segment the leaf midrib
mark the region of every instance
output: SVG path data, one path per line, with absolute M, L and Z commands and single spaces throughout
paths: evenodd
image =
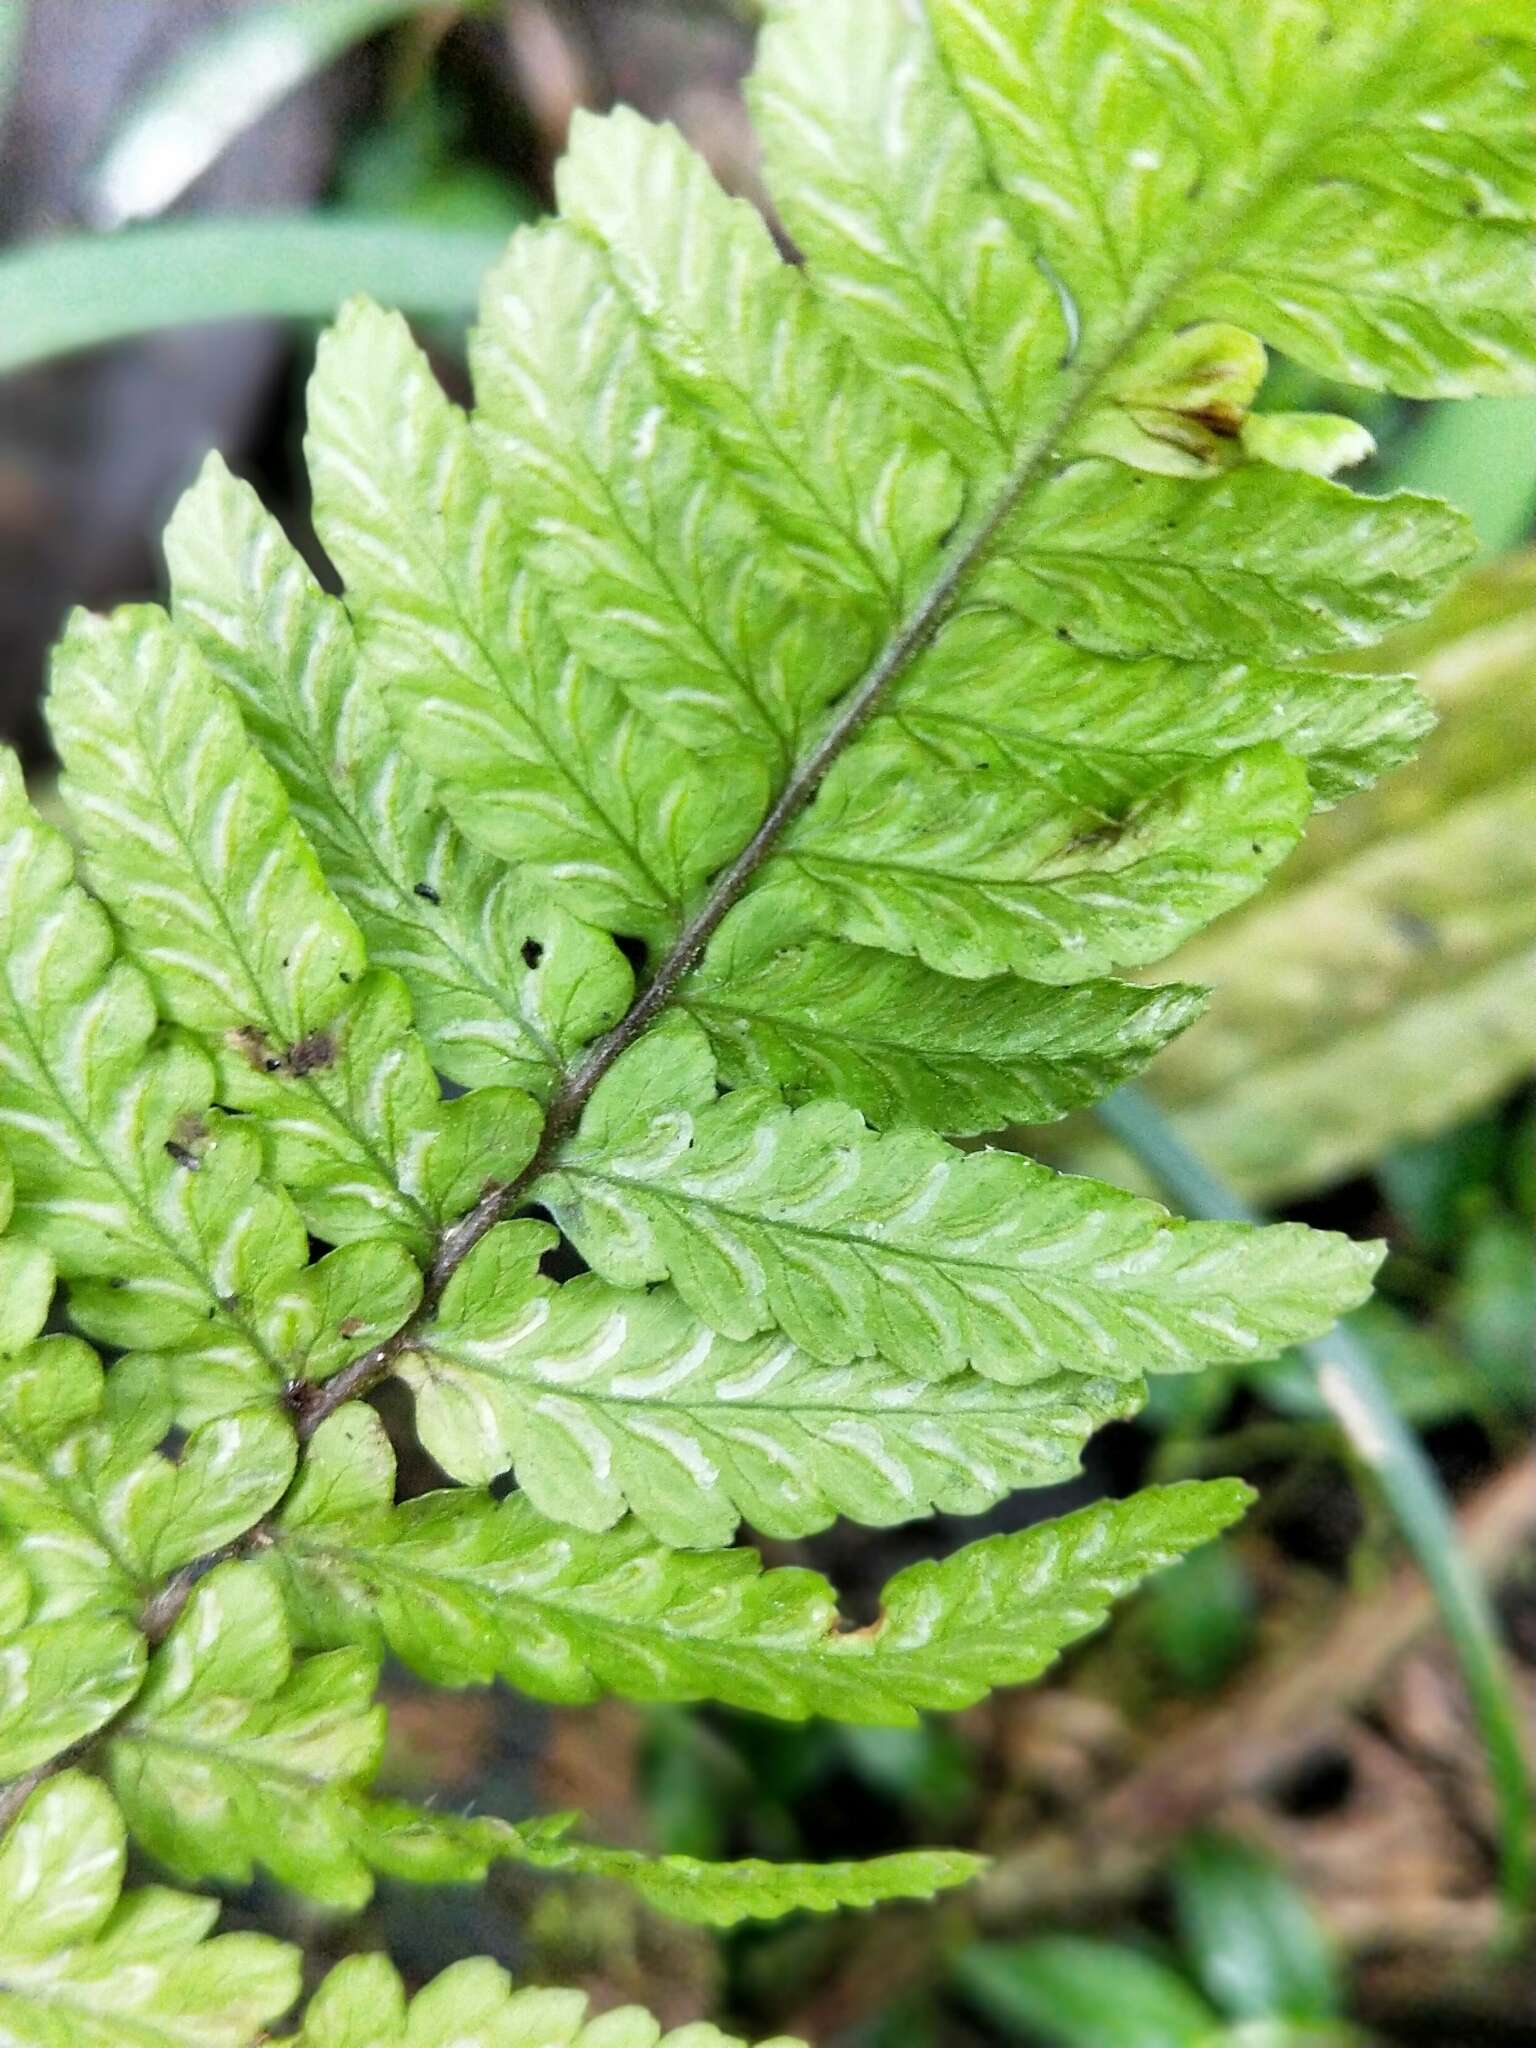
M 456 1570 L 443 1564 L 418 1567 L 400 1563 L 393 1547 L 350 1546 L 342 1539 L 327 1540 L 311 1535 L 285 1538 L 300 1555 L 331 1567 L 332 1572 L 374 1596 L 380 1581 L 393 1581 L 402 1588 L 447 1588 L 491 1617 L 497 1634 L 512 1638 L 508 1611 L 522 1603 L 535 1612 L 550 1611 L 563 1617 L 577 1639 L 588 1628 L 655 1640 L 706 1656 L 746 1652 L 776 1665 L 805 1659 L 815 1671 L 827 1644 L 839 1639 L 834 1628 L 805 1643 L 790 1643 L 772 1632 L 772 1622 L 758 1623 L 752 1631 L 713 1635 L 654 1616 L 636 1617 L 581 1604 L 586 1580 L 570 1588 L 537 1583 L 509 1586 L 496 1582 L 494 1562 L 471 1560 Z M 499 1667 L 504 1663 L 493 1636 L 486 1661 Z
M 699 907 L 689 916 L 624 1017 L 571 1068 L 549 1103 L 540 1142 L 516 1179 L 488 1191 L 474 1209 L 441 1234 L 419 1316 L 333 1381 L 301 1426 L 305 1440 L 334 1409 L 388 1375 L 398 1354 L 424 1329 L 453 1273 L 488 1231 L 527 1203 L 538 1182 L 557 1164 L 599 1082 L 666 1009 L 717 930 L 842 753 L 874 714 L 887 690 L 930 645 L 1028 494 L 1055 459 L 1057 448 L 1073 421 L 1178 296 L 1221 267 L 1218 253 L 1236 240 L 1245 221 L 1262 209 L 1294 164 L 1347 117 L 1365 79 L 1396 61 L 1398 44 L 1368 51 L 1314 119 L 1265 168 L 1268 175 L 1236 190 L 1218 227 L 1204 238 L 1197 258 L 1170 271 L 1116 342 L 1096 361 L 1082 358 L 1067 366 L 1067 385 L 1060 402 L 1016 462 L 989 505 L 979 511 L 909 612 L 838 705 L 821 737 L 790 773 L 751 839 L 717 877 Z M 1006 189 L 993 172 L 999 195 Z
M 458 1356 L 449 1344 L 440 1341 L 416 1354 L 428 1361 L 439 1356 L 464 1373 L 485 1377 L 531 1403 L 548 1393 L 594 1408 L 634 1409 L 647 1414 L 677 1414 L 698 1426 L 722 1434 L 731 1418 L 764 1416 L 773 1421 L 800 1422 L 804 1416 L 833 1420 L 845 1416 L 899 1427 L 909 1419 L 925 1422 L 938 1420 L 957 1427 L 970 1423 L 1007 1422 L 1027 1430 L 1040 1427 L 1034 1410 L 1020 1411 L 1020 1396 L 1029 1395 L 1049 1415 L 1052 1401 L 1068 1404 L 1076 1411 L 1086 1406 L 1083 1381 L 1072 1373 L 1015 1386 L 966 1373 L 920 1382 L 920 1396 L 899 1406 L 883 1406 L 871 1395 L 862 1401 L 798 1396 L 791 1399 L 730 1399 L 707 1387 L 696 1399 L 616 1393 L 590 1382 L 566 1382 L 518 1377 L 514 1351 L 503 1370 Z M 957 1381 L 964 1384 L 968 1399 L 987 1389 L 995 1398 L 973 1406 L 954 1407 L 942 1397 L 956 1389 Z M 880 1361 L 866 1358 L 850 1362 L 854 1365 L 880 1365 Z M 821 1370 L 839 1370 L 812 1359 Z M 1107 1382 L 1123 1393 L 1125 1382 Z
M 621 1022 L 588 1053 L 550 1109 L 550 1125 L 563 1117 L 561 1138 L 574 1119 L 567 1102 L 574 1099 L 577 1114 L 608 1069 L 664 1008 L 727 913 L 843 751 L 875 711 L 883 695 L 929 645 L 958 601 L 968 580 L 983 567 L 1016 510 L 1053 461 L 1065 431 L 1155 323 L 1164 308 L 1221 265 L 1211 254 L 1236 238 L 1242 222 L 1262 208 L 1294 163 L 1343 117 L 1344 103 L 1358 92 L 1361 74 L 1354 74 L 1305 132 L 1271 163 L 1267 180 L 1235 195 L 1218 232 L 1205 237 L 1199 258 L 1171 273 L 1117 341 L 1094 364 L 1084 363 L 999 489 L 857 682 L 850 688 L 823 735 L 790 774 L 760 827 L 739 855 L 721 873 Z M 549 1161 L 534 1160 L 523 1176 L 523 1192 Z M 1373 52 L 1377 69 L 1388 65 L 1394 52 Z M 999 194 L 1007 188 L 993 172 Z
M 1021 1267 L 1018 1262 L 960 1253 L 896 1238 L 778 1218 L 764 1211 L 739 1209 L 725 1202 L 660 1183 L 581 1163 L 564 1163 L 556 1170 L 574 1180 L 585 1179 L 640 1193 L 677 1210 L 705 1209 L 750 1232 L 763 1232 L 838 1244 L 859 1255 L 884 1256 L 915 1260 L 943 1269 L 953 1267 L 966 1274 L 997 1273 L 1026 1286 L 1031 1293 L 1045 1296 L 1064 1287 L 1063 1272 L 1071 1273 L 1074 1287 L 1093 1284 L 1112 1301 L 1134 1303 L 1148 1296 L 1155 1302 L 1162 1298 L 1151 1284 L 1121 1288 L 1092 1276 L 1091 1267 Z M 1156 1228 L 1154 1238 L 1188 1227 L 1176 1217 Z

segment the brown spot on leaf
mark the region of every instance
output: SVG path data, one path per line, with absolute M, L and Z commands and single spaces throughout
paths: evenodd
M 300 1077 L 332 1065 L 336 1056 L 336 1043 L 333 1035 L 325 1031 L 316 1031 L 297 1041 L 287 1052 L 285 1064 L 289 1072 Z
M 242 1055 L 256 1071 L 272 1074 L 285 1073 L 300 1077 L 333 1064 L 337 1051 L 335 1037 L 328 1030 L 310 1033 L 282 1051 L 275 1048 L 265 1032 L 253 1025 L 245 1025 L 226 1033 L 226 1042 Z
M 226 1043 L 243 1057 L 253 1069 L 259 1072 L 276 1072 L 283 1063 L 280 1056 L 276 1054 L 265 1032 L 253 1025 L 246 1024 L 226 1032 Z
M 1244 423 L 1245 413 L 1243 407 L 1217 400 L 1201 408 L 1185 410 L 1184 416 L 1222 438 L 1235 439 L 1240 435 Z

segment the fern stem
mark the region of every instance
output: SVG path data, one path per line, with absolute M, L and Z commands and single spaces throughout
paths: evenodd
M 1072 370 L 1055 411 L 1024 448 L 993 499 L 955 535 L 948 559 L 835 710 L 823 735 L 790 773 L 763 820 L 741 852 L 722 869 L 621 1020 L 567 1074 L 548 1105 L 543 1131 L 532 1159 L 511 1183 L 489 1189 L 475 1208 L 444 1232 L 439 1240 L 422 1305 L 409 1325 L 319 1388 L 291 1389 L 299 1434 L 304 1443 L 335 1410 L 378 1385 L 429 1319 L 451 1275 L 485 1235 L 530 1197 L 605 1074 L 658 1017 L 792 823 L 808 805 L 831 767 L 873 714 L 886 691 L 928 647 L 960 600 L 970 577 L 985 563 L 1030 487 L 1050 464 L 1071 422 L 1137 342 L 1160 308 L 1175 298 L 1186 277 L 1168 276 L 1143 309 L 1141 321 L 1095 360 L 1081 359 L 1074 350 L 1061 367 Z M 1234 222 L 1256 202 L 1249 195 L 1232 210 Z
M 738 855 L 716 875 L 703 899 L 651 973 L 622 1019 L 589 1049 L 551 1097 L 537 1151 L 514 1181 L 488 1189 L 478 1204 L 440 1235 L 421 1308 L 409 1324 L 322 1385 L 290 1388 L 299 1436 L 305 1443 L 331 1414 L 380 1383 L 427 1323 L 452 1274 L 486 1234 L 531 1197 L 604 1076 L 667 1007 L 719 928 L 849 743 L 872 717 L 887 689 L 929 645 L 960 598 L 966 582 L 987 557 L 1025 492 L 1050 459 L 1059 431 L 1112 366 L 1113 356 L 1079 378 L 1055 417 L 1015 467 L 1003 489 L 968 532 L 958 539 L 947 562 L 839 706 L 819 740 L 789 774 L 758 828 Z
M 1297 1347 L 1316 1375 L 1319 1392 L 1379 1489 L 1432 1590 L 1478 1723 L 1498 1811 L 1502 1890 L 1509 1914 L 1522 1919 L 1536 1895 L 1536 1788 L 1500 1626 L 1485 1583 L 1467 1556 L 1436 1469 L 1392 1402 L 1367 1341 L 1346 1322 L 1327 1337 Z M 1188 1146 L 1156 1104 L 1139 1087 L 1126 1085 L 1097 1107 L 1097 1119 L 1152 1173 L 1186 1215 L 1259 1224 L 1264 1220 L 1208 1162 Z
M 992 504 L 956 544 L 944 567 L 842 702 L 820 738 L 787 778 L 763 820 L 742 851 L 714 878 L 707 893 L 620 1020 L 566 1076 L 549 1103 L 537 1149 L 513 1181 L 489 1188 L 472 1210 L 440 1233 L 419 1309 L 401 1328 L 323 1383 L 293 1382 L 284 1390 L 299 1441 L 306 1445 L 329 1417 L 379 1386 L 426 1329 L 453 1274 L 487 1233 L 531 1197 L 605 1075 L 666 1008 L 730 910 L 740 900 L 786 830 L 809 804 L 826 773 L 873 714 L 888 687 L 930 644 L 1038 472 L 1048 461 L 1061 426 L 1110 366 L 1108 361 L 1078 380 L 1059 413 L 1018 464 Z M 275 1511 L 233 1543 L 173 1574 L 146 1603 L 139 1624 L 156 1644 L 168 1635 L 198 1580 L 216 1564 L 246 1555 L 266 1544 Z

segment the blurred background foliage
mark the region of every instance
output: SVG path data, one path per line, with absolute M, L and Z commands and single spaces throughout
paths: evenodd
M 1144 1421 L 1107 1432 L 1080 1480 L 987 1518 L 1006 1527 L 1147 1477 L 1240 1471 L 1262 1485 L 1262 1504 L 1239 1535 L 1173 1572 L 1051 1684 L 912 1731 L 790 1728 L 716 1710 L 545 1714 L 496 1694 L 424 1699 L 397 1678 L 391 1775 L 401 1790 L 499 1811 L 579 1803 L 615 1838 L 701 1854 L 861 1855 L 927 1838 L 974 1843 L 998 1859 L 981 1888 L 940 1910 L 746 1931 L 726 1941 L 664 1924 L 599 1888 L 528 1895 L 512 1874 L 479 1894 L 385 1891 L 363 1924 L 332 1922 L 262 1887 L 235 1900 L 236 1914 L 305 1939 L 317 1962 L 382 1938 L 420 1976 L 473 1949 L 680 2017 L 703 2008 L 851 2048 L 1298 2048 L 1329 2043 L 1528 2044 L 1536 2037 L 1526 1756 L 1536 1700 L 1536 1090 L 1536 399 L 1420 407 L 1328 387 L 1277 361 L 1265 402 L 1353 412 L 1378 440 L 1361 486 L 1440 491 L 1472 515 L 1484 560 L 1437 615 L 1376 658 L 1417 674 L 1442 720 L 1415 764 L 1322 820 L 1264 898 L 1199 939 L 1174 968 L 1216 990 L 1208 1015 L 1154 1069 L 1145 1096 L 1014 1142 L 1067 1166 L 1226 1205 L 1240 1198 L 1391 1242 L 1380 1297 L 1345 1340 L 1361 1374 L 1352 1408 L 1309 1359 L 1163 1387 Z M 544 210 L 571 111 L 623 99 L 680 125 L 732 189 L 762 199 L 737 85 L 750 56 L 751 0 L 0 0 L 0 724 L 47 782 L 37 697 L 63 609 L 155 592 L 158 528 L 207 447 L 218 445 L 307 539 L 298 445 L 313 330 L 355 288 L 409 310 L 455 393 L 479 274 L 510 230 Z M 856 1607 L 893 1568 L 962 1534 L 946 1524 L 767 1549 L 833 1570 Z

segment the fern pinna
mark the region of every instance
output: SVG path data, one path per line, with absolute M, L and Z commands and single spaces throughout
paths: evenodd
M 170 523 L 171 606 L 70 623 L 50 699 L 75 853 L 31 811 L 13 764 L 0 785 L 0 1123 L 9 1232 L 0 1248 L 0 1520 L 4 1520 L 0 2017 L 9 2040 L 242 2044 L 283 2018 L 297 1991 L 294 1952 L 261 1936 L 209 1936 L 212 1903 L 162 1887 L 121 1891 L 129 1838 L 179 1884 L 239 1884 L 258 1867 L 332 1907 L 361 1906 L 377 1874 L 472 1882 L 498 1858 L 622 1878 L 663 1909 L 714 1922 L 923 1894 L 971 1875 L 975 1859 L 936 1850 L 829 1868 L 655 1860 L 582 1842 L 568 1820 L 454 1818 L 372 1797 L 383 1654 L 446 1687 L 505 1680 L 542 1699 L 719 1700 L 764 1714 L 896 1723 L 1032 1677 L 1131 1586 L 1241 1514 L 1239 1484 L 1164 1487 L 970 1545 L 893 1580 L 877 1625 L 851 1632 L 815 1572 L 768 1568 L 733 1539 L 968 1512 L 1071 1473 L 1090 1433 L 1138 1406 L 1148 1377 L 1252 1360 L 1319 1332 L 1366 1294 L 1379 1249 L 1303 1228 L 1183 1224 L 1149 1202 L 962 1139 L 1067 1112 L 1132 1074 L 1200 1009 L 1198 990 L 1123 980 L 1261 886 L 1307 819 L 1406 756 L 1427 720 L 1412 688 L 1334 660 L 1425 606 L 1469 550 L 1462 521 L 1432 500 L 1357 497 L 1328 479 L 1370 449 L 1352 421 L 1262 409 L 1266 343 L 1326 378 L 1425 398 L 1532 388 L 1533 17 L 1517 0 L 774 0 L 749 90 L 791 261 L 755 210 L 724 195 L 678 136 L 627 113 L 577 122 L 552 221 L 520 233 L 485 288 L 470 416 L 449 403 L 400 320 L 354 303 L 320 346 L 308 441 L 318 531 L 345 589 L 327 597 L 248 490 L 213 459 Z M 304 2042 L 652 2044 L 657 2029 L 467 1962 L 407 2003 L 388 1963 L 344 1963 L 298 2020 Z M 411 1388 L 420 1438 L 454 1485 L 397 1503 L 391 1445 L 365 1395 L 392 1374 Z

